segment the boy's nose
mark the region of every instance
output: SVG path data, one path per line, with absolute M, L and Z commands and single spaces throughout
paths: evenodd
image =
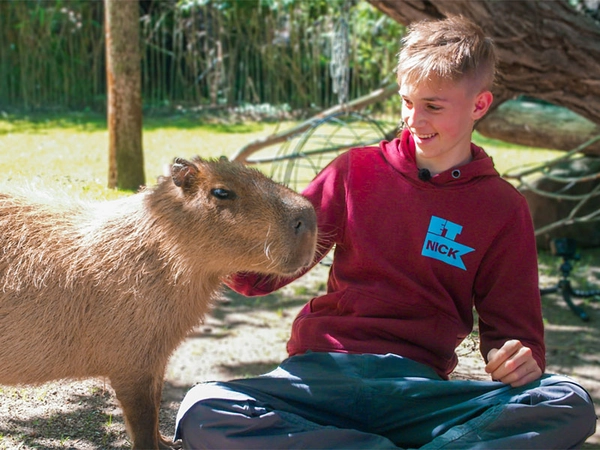
M 416 111 L 416 108 L 413 108 L 409 109 L 405 110 L 407 111 L 403 111 L 403 119 L 406 124 L 410 127 L 416 126 L 421 119 L 421 115 Z

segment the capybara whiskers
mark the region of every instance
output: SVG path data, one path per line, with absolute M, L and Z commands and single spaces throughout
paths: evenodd
M 134 449 L 168 448 L 169 442 L 159 435 L 158 416 L 165 367 L 171 354 L 210 308 L 225 277 L 239 271 L 255 271 L 280 276 L 294 273 L 312 262 L 316 244 L 316 217 L 312 205 L 299 194 L 238 163 L 197 158 L 190 161 L 177 158 L 171 168 L 171 176 L 160 179 L 156 186 L 119 200 L 103 202 L 76 201 L 44 193 L 42 201 L 30 199 L 33 195 L 0 194 L 0 384 L 37 384 L 64 378 L 107 377 L 120 402 Z

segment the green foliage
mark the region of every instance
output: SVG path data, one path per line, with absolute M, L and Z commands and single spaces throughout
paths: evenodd
M 47 105 L 61 105 L 79 108 L 94 105 L 98 99 L 104 97 L 105 79 L 103 68 L 103 43 L 101 2 L 69 2 L 59 0 L 52 2 L 0 2 L 0 105 L 18 105 L 27 109 L 40 108 Z
M 355 71 L 359 68 L 366 76 L 375 77 L 378 72 L 391 81 L 395 76 L 396 57 L 400 47 L 400 42 L 404 32 L 404 28 L 389 17 L 381 14 L 375 10 L 366 2 L 360 2 L 355 9 L 356 17 L 353 21 L 353 29 L 351 34 L 361 38 L 356 40 L 354 51 L 355 55 Z
M 350 24 L 350 99 L 368 93 L 393 77 L 395 57 L 404 28 L 362 0 L 167 0 L 141 3 L 142 87 L 145 108 L 205 107 L 216 108 L 251 103 L 288 104 L 294 110 L 327 107 L 337 103 L 337 97 L 332 91 L 329 69 L 334 27 L 342 17 Z M 52 109 L 105 110 L 106 86 L 103 19 L 103 2 L 50 0 L 42 2 L 0 2 L 0 104 L 20 110 Z

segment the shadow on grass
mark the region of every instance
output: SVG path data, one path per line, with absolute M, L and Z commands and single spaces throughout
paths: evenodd
M 279 292 L 276 292 L 265 296 L 257 297 L 246 297 L 230 290 L 224 291 L 225 299 L 212 314 L 214 317 L 222 319 L 229 312 L 236 312 L 241 313 L 259 310 L 272 312 L 285 309 L 298 307 L 303 305 L 318 293 L 317 288 L 295 293 L 292 297 Z
M 543 301 L 544 316 L 546 320 L 546 350 L 547 372 L 566 375 L 576 380 L 585 388 L 593 400 L 597 415 L 600 415 L 600 355 L 598 351 L 598 342 L 600 342 L 600 303 L 587 303 L 584 307 L 590 318 L 589 322 L 584 322 L 570 310 L 560 295 L 553 294 L 544 296 Z M 600 449 L 600 436 L 598 432 L 589 438 L 581 449 Z
M 258 362 L 244 363 L 232 365 L 223 364 L 219 367 L 229 374 L 229 378 L 233 379 L 238 378 L 242 378 L 255 377 L 270 372 L 279 366 L 279 362 Z
M 222 300 L 218 301 L 216 305 L 209 315 L 223 326 L 224 333 L 211 328 L 209 332 L 202 331 L 202 327 L 188 335 L 189 338 L 223 339 L 228 337 L 231 332 L 237 328 L 253 324 L 254 317 L 250 313 L 263 312 L 283 314 L 284 311 L 295 311 L 305 304 L 318 293 L 318 285 L 312 289 L 302 290 L 291 295 L 287 295 L 281 292 L 276 292 L 265 296 L 257 297 L 246 297 L 229 290 L 224 291 Z
M 594 375 L 594 381 L 600 383 L 600 355 L 598 351 L 598 342 L 600 342 L 600 303 L 593 301 L 582 301 L 574 298 L 576 305 L 583 307 L 591 319 L 587 322 L 582 320 L 570 310 L 560 294 L 544 295 L 542 300 L 544 316 L 546 323 L 546 340 L 547 360 L 548 364 L 557 367 L 566 375 L 576 375 L 579 366 L 592 367 L 597 367 L 597 371 Z
M 55 112 L 47 113 L 5 114 L 0 116 L 0 125 L 3 121 L 6 126 L 0 128 L 0 135 L 21 132 L 30 132 L 41 133 L 48 128 L 71 129 L 88 132 L 107 130 L 107 119 L 105 114 L 90 112 Z M 259 131 L 263 128 L 263 124 L 254 121 L 240 122 L 230 122 L 224 119 L 218 120 L 208 115 L 203 116 L 190 114 L 145 114 L 143 118 L 143 129 L 149 131 L 160 129 L 199 129 L 206 128 L 213 132 L 226 134 L 231 133 L 250 133 Z
M 114 409 L 116 400 L 111 392 L 106 391 L 87 395 L 71 394 L 66 400 L 64 410 L 49 412 L 41 408 L 38 414 L 28 414 L 26 419 L 16 414 L 4 422 L 5 426 L 0 426 L 0 434 L 3 438 L 0 442 L 0 447 L 4 448 L 7 438 L 20 448 L 42 448 L 46 449 L 61 448 L 100 448 L 105 449 L 122 448 L 125 439 L 123 418 L 120 410 L 115 414 L 108 412 Z
M 41 113 L 19 114 L 5 114 L 0 117 L 0 125 L 3 121 L 6 126 L 0 126 L 0 134 L 29 132 L 42 133 L 45 129 L 54 128 L 74 129 L 89 132 L 107 130 L 107 121 L 105 116 L 97 113 L 87 112 L 69 112 L 67 113 Z
M 586 299 L 572 298 L 574 304 L 582 308 L 589 316 L 589 321 L 584 321 L 571 311 L 559 292 L 542 296 L 542 304 L 545 326 L 547 372 L 563 374 L 572 377 L 586 389 L 594 401 L 596 413 L 600 415 L 600 353 L 597 346 L 600 341 L 600 297 Z M 574 289 L 600 289 L 600 269 L 598 268 L 600 259 L 600 249 L 584 249 L 582 253 L 581 262 L 575 264 L 570 279 Z M 559 275 L 560 258 L 541 255 L 540 262 L 548 267 L 542 269 L 557 282 Z M 600 449 L 600 434 L 595 433 L 582 448 L 587 449 Z
M 64 408 L 50 412 L 41 407 L 37 414 L 24 414 L 24 418 L 13 410 L 9 418 L 0 422 L 0 448 L 51 449 L 97 449 L 108 450 L 130 448 L 131 443 L 126 433 L 122 411 L 111 389 L 85 395 L 72 393 L 66 396 Z M 181 386 L 165 382 L 160 413 L 160 428 L 164 438 L 173 439 L 175 420 L 180 403 L 184 395 L 193 386 Z M 67 385 L 56 389 L 68 392 L 71 388 Z M 30 398 L 29 402 L 34 403 L 36 400 Z

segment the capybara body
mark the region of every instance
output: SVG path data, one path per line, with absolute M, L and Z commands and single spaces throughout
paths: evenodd
M 282 275 L 293 273 L 312 262 L 316 241 L 316 220 L 314 210 L 307 200 L 256 171 L 234 162 L 196 159 L 190 161 L 175 159 L 171 177 L 161 179 L 156 186 L 119 200 L 95 203 L 65 200 L 64 196 L 48 197 L 42 202 L 0 193 L 0 384 L 36 384 L 63 378 L 108 377 L 122 406 L 126 423 L 134 448 L 159 448 L 168 445 L 158 432 L 158 414 L 165 368 L 171 354 L 207 311 L 225 276 L 238 271 L 249 271 Z

